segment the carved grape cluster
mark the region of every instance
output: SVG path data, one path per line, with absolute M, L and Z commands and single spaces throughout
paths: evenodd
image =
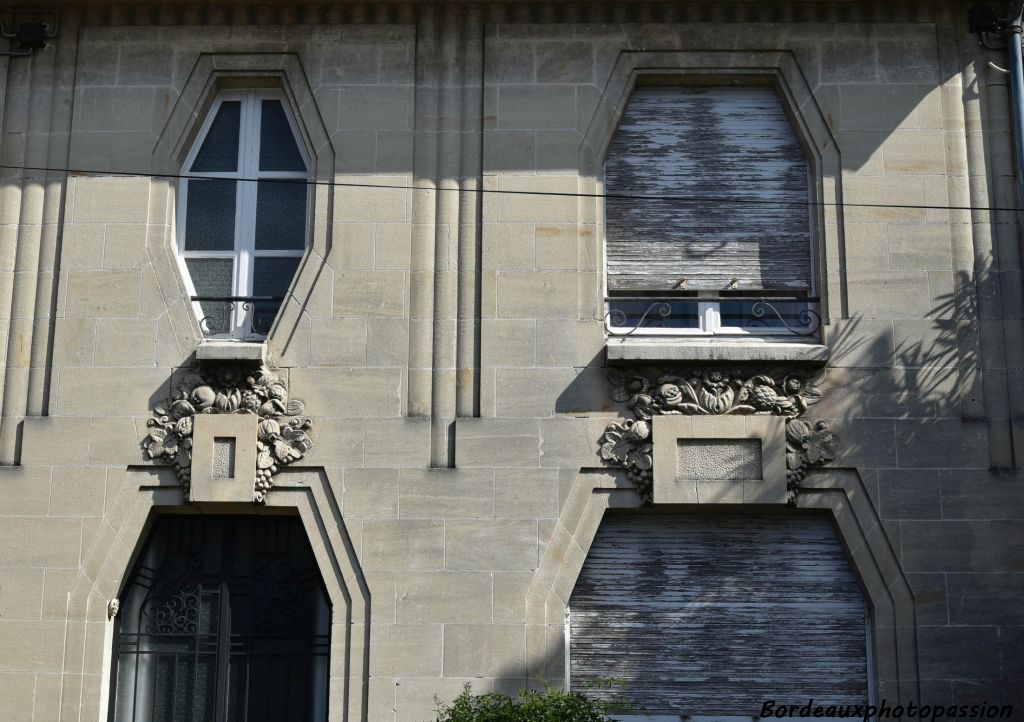
M 186 372 L 178 381 L 171 398 L 165 404 L 154 408 L 152 418 L 148 420 L 149 434 L 142 444 L 150 459 L 169 462 L 182 486 L 186 500 L 190 498 L 193 420 L 196 414 L 254 414 L 259 416 L 257 447 L 257 470 L 254 481 L 253 502 L 262 503 L 272 486 L 272 477 L 284 466 L 302 458 L 313 446 L 307 434 L 312 425 L 310 418 L 301 418 L 305 406 L 301 400 L 289 398 L 288 387 L 282 378 L 265 367 L 246 370 L 231 365 Z

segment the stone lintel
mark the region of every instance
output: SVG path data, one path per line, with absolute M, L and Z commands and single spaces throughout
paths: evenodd
M 653 504 L 744 503 L 783 504 L 787 502 L 785 418 L 776 416 L 700 416 L 667 415 L 653 417 Z

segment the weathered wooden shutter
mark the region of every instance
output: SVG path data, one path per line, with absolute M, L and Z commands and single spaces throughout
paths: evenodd
M 804 705 L 810 697 L 823 704 L 867 704 L 866 607 L 858 584 L 828 521 L 824 517 L 795 515 L 731 516 L 632 514 L 607 516 L 598 531 L 572 595 L 569 610 L 570 673 L 572 690 L 605 698 L 621 695 L 647 713 L 757 716 L 765 700 Z M 608 679 L 622 681 L 626 688 L 587 687 Z
M 680 278 L 686 278 L 685 290 L 752 289 L 807 290 L 811 284 L 809 186 L 807 161 L 777 94 L 769 87 L 640 87 L 633 92 L 608 152 L 605 168 L 608 287 L 610 291 L 678 291 Z

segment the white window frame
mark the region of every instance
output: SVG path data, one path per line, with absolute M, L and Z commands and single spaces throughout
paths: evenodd
M 302 250 L 256 250 L 255 233 L 258 180 L 285 179 L 311 181 L 311 160 L 286 98 L 280 91 L 265 89 L 227 91 L 220 93 L 208 113 L 184 162 L 178 189 L 176 216 L 176 257 L 189 297 L 198 295 L 186 264 L 186 258 L 229 258 L 233 260 L 232 296 L 241 298 L 252 297 L 254 258 L 276 257 L 303 258 L 310 245 L 310 219 L 313 193 L 307 193 L 305 216 L 303 220 L 304 245 Z M 189 178 L 237 180 L 233 250 L 199 251 L 185 249 Z M 261 104 L 262 100 L 280 100 L 306 171 L 261 171 L 259 167 Z M 190 172 L 191 168 L 223 103 L 240 100 L 238 164 L 235 172 Z M 254 305 L 236 301 L 231 307 L 229 332 L 209 333 L 203 328 L 205 337 L 244 340 L 263 340 L 266 335 L 252 331 Z M 192 301 L 191 305 L 201 328 L 206 317 L 199 302 Z

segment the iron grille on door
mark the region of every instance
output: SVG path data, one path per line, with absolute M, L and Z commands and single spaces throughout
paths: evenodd
M 203 722 L 301 720 L 320 722 L 326 719 L 330 616 L 329 602 L 304 529 L 296 517 L 214 517 L 159 516 L 125 590 L 119 621 L 115 699 L 112 719 L 116 722 Z

